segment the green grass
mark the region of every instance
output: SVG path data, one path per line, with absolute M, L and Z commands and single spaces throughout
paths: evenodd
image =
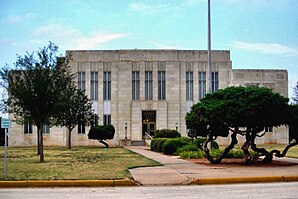
M 45 163 L 39 163 L 39 157 L 36 153 L 36 148 L 8 148 L 8 180 L 47 180 L 70 179 L 115 179 L 132 178 L 127 169 L 131 168 L 161 165 L 154 161 L 132 152 L 123 148 L 110 148 L 88 147 L 78 147 L 70 150 L 65 148 L 51 147 L 45 147 L 44 153 L 45 159 Z M 0 180 L 4 180 L 4 148 L 0 147 Z

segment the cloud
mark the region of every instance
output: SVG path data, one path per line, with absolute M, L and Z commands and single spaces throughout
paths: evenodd
M 268 54 L 272 54 L 286 56 L 298 56 L 298 48 L 294 48 L 286 46 L 280 44 L 272 43 L 251 43 L 240 41 L 234 41 L 231 46 L 237 49 L 242 49 Z
M 2 20 L 2 22 L 10 24 L 18 24 L 24 22 L 29 21 L 35 18 L 35 15 L 34 14 L 29 12 L 30 13 L 26 13 L 22 15 L 11 14 L 7 16 L 7 17 Z
M 83 35 L 81 31 L 69 26 L 65 26 L 61 24 L 48 24 L 38 28 L 33 31 L 33 36 L 36 38 L 35 43 L 39 40 L 43 40 L 46 38 L 47 41 L 52 41 L 60 46 L 61 44 L 63 49 L 71 49 L 78 50 L 76 49 L 84 50 L 93 49 L 100 46 L 102 44 L 110 41 L 129 36 L 125 33 L 112 33 L 94 32 L 89 35 Z
M 76 42 L 76 47 L 75 45 L 74 49 L 93 49 L 99 46 L 100 44 L 105 43 L 110 41 L 128 36 L 128 34 L 120 33 L 106 34 L 108 33 L 96 33 L 89 37 L 85 37 L 79 38 Z
M 148 14 L 154 14 L 168 8 L 169 7 L 165 4 L 148 4 L 136 2 L 129 4 L 129 6 L 130 10 L 135 11 L 142 12 Z

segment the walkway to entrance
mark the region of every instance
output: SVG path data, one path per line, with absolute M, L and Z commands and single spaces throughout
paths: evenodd
M 269 182 L 272 179 L 285 179 L 285 177 L 291 177 L 293 176 L 298 179 L 298 159 L 286 158 L 280 158 L 279 161 L 297 163 L 296 165 L 289 166 L 261 167 L 253 167 L 241 165 L 229 167 L 218 164 L 219 165 L 209 165 L 195 164 L 189 161 L 183 160 L 177 157 L 164 155 L 163 154 L 150 151 L 149 147 L 139 146 L 127 146 L 126 148 L 163 164 L 164 166 L 153 167 L 137 168 L 129 170 L 135 180 L 142 185 L 173 185 L 190 184 L 194 179 L 201 180 L 223 178 L 227 180 L 232 179 L 236 179 L 240 180 L 245 179 L 249 181 L 246 182 L 252 182 L 250 180 L 268 179 Z

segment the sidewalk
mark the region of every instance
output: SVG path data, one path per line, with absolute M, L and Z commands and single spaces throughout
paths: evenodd
M 169 185 L 204 184 L 242 183 L 261 182 L 277 182 L 298 181 L 298 161 L 297 159 L 285 158 L 280 159 L 277 161 L 285 161 L 293 163 L 297 163 L 297 165 L 292 166 L 260 167 L 252 167 L 246 166 L 232 167 L 220 165 L 209 165 L 195 164 L 189 161 L 183 160 L 173 156 L 169 156 L 150 151 L 148 147 L 138 146 L 127 146 L 126 148 L 137 153 L 161 163 L 165 166 L 139 168 L 131 169 L 129 170 L 135 181 L 144 186 L 155 185 Z

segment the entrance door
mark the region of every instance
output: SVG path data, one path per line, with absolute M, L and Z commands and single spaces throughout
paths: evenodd
M 143 126 L 142 131 L 142 137 L 144 140 L 145 133 L 147 133 L 152 136 L 154 136 L 156 127 L 156 111 L 143 111 L 142 114 L 142 125 L 143 123 L 142 128 Z

